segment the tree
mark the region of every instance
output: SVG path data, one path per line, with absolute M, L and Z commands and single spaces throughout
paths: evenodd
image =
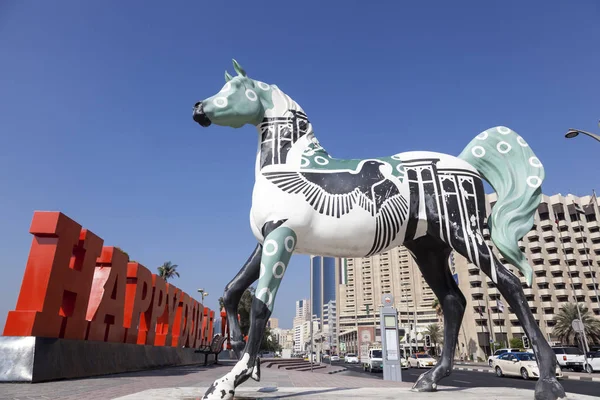
M 173 264 L 170 260 L 166 262 L 162 264 L 164 265 L 158 267 L 159 276 L 163 278 L 166 281 L 174 277 L 180 277 L 179 273 L 176 270 L 178 266 L 177 264 Z
M 239 316 L 240 322 L 240 330 L 244 336 L 248 334 L 250 323 L 250 312 L 255 290 L 254 287 L 250 287 L 245 290 L 241 297 L 238 307 L 237 312 Z M 221 310 L 224 306 L 224 301 L 222 296 L 218 300 Z
M 513 348 L 523 349 L 524 348 L 523 344 L 522 339 L 515 337 L 514 337 L 510 339 L 510 347 Z
M 261 341 L 260 351 L 267 351 L 276 352 L 281 350 L 281 346 L 273 335 L 269 327 L 265 327 L 265 331 Z
M 442 331 L 440 327 L 437 323 L 435 323 L 427 326 L 425 331 L 424 333 L 425 335 L 429 335 L 434 348 L 437 354 L 437 344 L 440 343 L 442 337 Z
M 570 303 L 565 303 L 557 313 L 556 324 L 553 329 L 553 334 L 562 342 L 566 344 L 577 344 L 577 340 L 580 335 L 573 330 L 572 325 L 573 320 L 579 319 L 579 317 L 576 304 Z M 579 309 L 588 343 L 600 343 L 600 320 L 592 316 L 585 305 L 580 304 Z
M 443 319 L 443 311 L 440 302 L 438 298 L 435 298 L 433 302 L 432 303 L 432 308 L 435 309 L 436 313 L 437 316 L 440 321 Z

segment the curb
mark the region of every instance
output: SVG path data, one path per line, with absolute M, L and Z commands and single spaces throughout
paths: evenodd
M 575 380 L 591 382 L 600 382 L 600 377 L 581 376 L 563 375 L 563 377 L 559 379 L 562 380 Z M 453 369 L 455 370 L 468 371 L 488 373 L 494 373 L 494 370 L 492 370 L 477 368 L 454 367 Z
M 334 374 L 342 372 L 347 371 L 347 368 L 342 368 L 344 369 L 341 369 L 333 371 L 329 371 L 328 374 Z

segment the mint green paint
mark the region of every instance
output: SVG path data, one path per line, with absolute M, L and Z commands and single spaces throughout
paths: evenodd
M 317 139 L 313 137 L 303 154 L 301 164 L 301 169 L 320 170 L 350 170 L 355 171 L 362 160 L 363 159 L 336 159 L 330 156 L 320 144 Z M 405 170 L 398 156 L 394 155 L 395 156 L 372 158 L 389 163 L 393 168 L 392 174 L 402 182 L 405 175 Z
M 292 254 L 295 248 L 297 238 L 294 231 L 286 227 L 279 227 L 270 233 L 264 240 L 261 261 L 259 281 L 255 292 L 255 296 L 266 304 L 270 311 L 273 311 L 273 307 L 276 294 Z
M 235 128 L 239 128 L 247 124 L 257 125 L 263 120 L 265 111 L 274 107 L 272 97 L 273 87 L 265 83 L 248 78 L 243 68 L 233 59 L 233 66 L 238 75 L 234 77 L 225 72 L 225 84 L 219 93 L 202 101 L 203 108 L 204 112 L 212 122 L 217 125 Z
M 498 199 L 492 210 L 488 223 L 493 242 L 503 256 L 513 265 L 523 273 L 527 280 L 528 285 L 532 286 L 533 272 L 517 243 L 533 226 L 535 212 L 541 200 L 541 185 L 545 177 L 544 168 L 527 143 L 515 132 L 505 127 L 500 126 L 486 130 L 472 140 L 459 156 L 476 168 L 483 177 L 487 180 L 497 193 Z

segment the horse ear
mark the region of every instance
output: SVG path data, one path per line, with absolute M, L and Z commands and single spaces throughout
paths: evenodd
M 226 70 L 225 72 L 225 81 L 228 82 L 232 79 L 232 77 Z
M 247 76 L 245 71 L 239 64 L 235 59 L 232 59 L 234 68 L 238 75 L 244 76 L 245 77 Z

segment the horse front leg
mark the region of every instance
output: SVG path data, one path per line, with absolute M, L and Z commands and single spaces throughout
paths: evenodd
M 296 235 L 293 230 L 281 226 L 272 230 L 265 238 L 262 250 L 259 281 L 252 304 L 251 311 L 250 329 L 247 342 L 242 356 L 230 372 L 221 378 L 217 379 L 206 392 L 203 398 L 205 400 L 232 400 L 236 388 L 259 371 L 259 363 L 258 354 L 268 320 L 272 313 L 276 294 L 296 244 Z
M 258 244 L 251 255 L 235 277 L 228 283 L 224 291 L 223 300 L 227 316 L 228 324 L 230 328 L 231 341 L 231 345 L 237 359 L 239 360 L 243 351 L 245 344 L 237 316 L 238 305 L 245 290 L 255 281 L 259 278 L 261 256 L 262 254 L 262 245 Z

